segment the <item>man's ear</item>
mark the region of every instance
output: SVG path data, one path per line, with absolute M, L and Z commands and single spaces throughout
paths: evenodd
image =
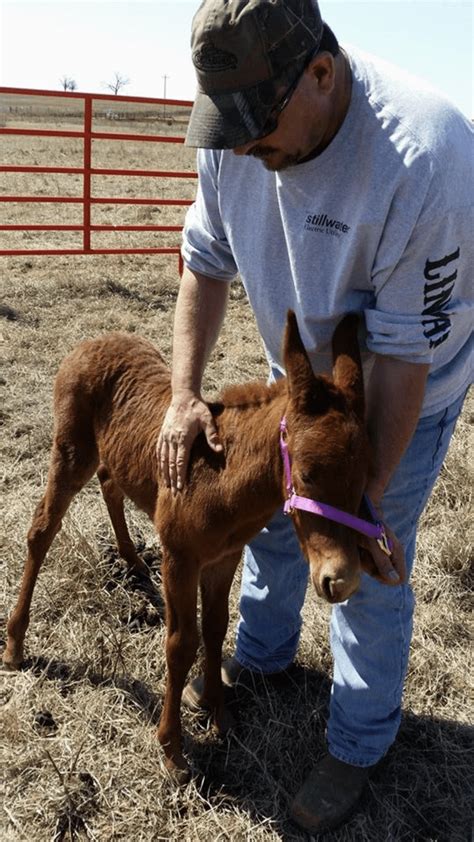
M 334 90 L 336 75 L 336 66 L 335 59 L 329 51 L 323 51 L 315 56 L 309 63 L 307 70 L 317 85 L 320 92 L 326 95 L 330 94 Z

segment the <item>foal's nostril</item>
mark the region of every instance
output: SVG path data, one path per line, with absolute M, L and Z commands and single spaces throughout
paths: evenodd
M 322 589 L 325 596 L 328 601 L 332 601 L 333 597 L 332 598 L 331 587 L 331 577 L 327 576 L 322 578 Z
M 329 602 L 333 603 L 341 601 L 346 597 L 347 589 L 347 585 L 344 579 L 340 578 L 335 579 L 328 576 L 322 578 L 321 586 L 325 597 Z

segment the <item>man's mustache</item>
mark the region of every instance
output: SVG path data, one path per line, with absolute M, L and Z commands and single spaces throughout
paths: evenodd
M 252 156 L 258 158 L 262 158 L 276 151 L 274 147 L 261 145 L 257 145 L 244 154 L 248 156 Z

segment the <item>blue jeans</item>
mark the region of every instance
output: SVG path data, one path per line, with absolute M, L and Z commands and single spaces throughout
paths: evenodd
M 380 583 L 363 573 L 360 588 L 350 599 L 333 607 L 331 621 L 331 643 L 334 665 L 327 736 L 329 752 L 340 760 L 362 767 L 374 764 L 385 754 L 396 737 L 401 717 L 401 701 L 412 630 L 414 597 L 409 583 L 391 588 Z M 301 628 L 301 609 L 304 601 L 309 568 L 301 552 L 291 520 L 279 510 L 267 526 L 246 548 L 241 592 L 240 617 L 237 632 L 236 658 L 244 666 L 255 671 L 269 673 L 285 669 L 294 660 Z M 420 419 L 413 437 L 384 495 L 383 508 L 386 520 L 404 546 L 409 574 L 414 560 L 417 524 L 441 468 L 463 401 L 461 397 L 441 412 Z

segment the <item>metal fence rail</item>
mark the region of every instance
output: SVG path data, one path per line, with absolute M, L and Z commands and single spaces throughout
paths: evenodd
M 0 135 L 67 138 L 78 138 L 83 140 L 83 158 L 81 167 L 7 165 L 0 162 L 0 172 L 13 173 L 71 174 L 82 176 L 82 195 L 70 196 L 0 195 L 0 203 L 40 203 L 79 204 L 83 206 L 82 222 L 78 224 L 0 224 L 0 231 L 10 232 L 15 231 L 82 231 L 82 248 L 56 248 L 0 249 L 0 255 L 63 255 L 114 254 L 177 254 L 181 263 L 179 245 L 164 247 L 129 247 L 95 248 L 91 243 L 91 235 L 95 232 L 145 231 L 150 232 L 178 232 L 182 230 L 182 225 L 98 225 L 92 223 L 92 207 L 99 205 L 130 205 L 187 206 L 192 204 L 193 199 L 175 198 L 116 198 L 92 195 L 92 176 L 150 177 L 156 179 L 197 179 L 197 172 L 137 169 L 113 169 L 92 166 L 93 141 L 137 142 L 184 144 L 184 137 L 177 136 L 95 131 L 93 127 L 94 118 L 93 105 L 95 101 L 107 101 L 114 105 L 113 116 L 122 103 L 127 103 L 160 106 L 164 109 L 171 107 L 190 109 L 192 101 L 156 99 L 152 98 L 0 87 L 0 97 L 15 97 L 17 105 L 20 97 L 57 98 L 62 106 L 63 99 L 80 100 L 83 104 L 83 125 L 81 130 L 73 130 L 0 127 Z

